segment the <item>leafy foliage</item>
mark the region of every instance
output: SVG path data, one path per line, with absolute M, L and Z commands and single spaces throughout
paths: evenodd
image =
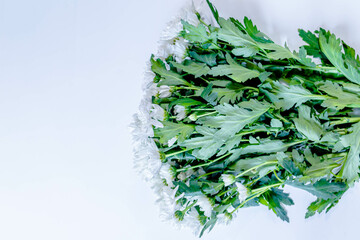
M 210 75 L 217 76 L 226 76 L 232 79 L 237 82 L 244 82 L 250 79 L 258 77 L 261 74 L 256 70 L 252 70 L 244 67 L 240 65 L 235 61 L 233 60 L 229 54 L 228 55 L 227 53 L 226 58 L 228 65 L 219 65 L 212 68 L 209 72 Z
M 149 156 L 143 157 L 152 175 L 160 175 L 164 182 L 165 195 L 175 196 L 176 211 L 172 215 L 182 222 L 191 217 L 201 227 L 200 235 L 214 227 L 218 221 L 230 220 L 239 209 L 251 206 L 265 205 L 282 220 L 289 221 L 285 207 L 294 204 L 291 198 L 281 188 L 286 185 L 302 189 L 318 198 L 309 205 L 305 218 L 329 210 L 337 204 L 344 193 L 360 178 L 360 59 L 353 48 L 323 29 L 312 32 L 299 29 L 299 34 L 306 44 L 295 51 L 275 43 L 267 36 L 247 17 L 241 22 L 233 18 L 225 19 L 220 17 L 216 7 L 206 0 L 218 25 L 208 25 L 201 14 L 196 13 L 200 23 L 182 20 L 183 30 L 169 43 L 171 48 L 183 39 L 188 56 L 181 62 L 176 51 L 165 58 L 151 57 L 151 70 L 155 75 L 152 83 L 146 86 L 151 94 L 151 104 L 143 103 L 142 109 L 149 109 L 149 115 L 139 120 L 149 122 L 156 127 L 142 131 L 135 136 L 141 140 L 140 146 L 150 146 Z M 157 156 L 158 149 L 162 166 L 149 160 Z M 141 136 L 148 135 L 153 141 Z

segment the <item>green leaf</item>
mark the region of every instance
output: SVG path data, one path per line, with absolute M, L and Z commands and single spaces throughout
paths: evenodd
M 313 184 L 304 184 L 300 182 L 297 181 L 287 182 L 288 185 L 299 188 L 308 192 L 319 198 L 326 200 L 332 198 L 336 198 L 337 196 L 335 193 L 346 190 L 347 187 L 346 184 L 339 182 L 330 182 L 324 179 L 321 179 L 321 180 Z
M 283 124 L 280 120 L 276 119 L 271 119 L 271 122 L 270 123 L 271 127 L 276 128 L 282 128 L 283 126 Z
M 194 149 L 200 149 L 194 153 L 193 151 L 193 153 L 197 158 L 201 159 L 206 160 L 212 157 L 218 150 L 221 146 L 223 144 L 216 141 L 215 142 L 214 135 L 217 130 L 203 126 L 196 126 L 195 130 L 203 136 L 197 137 L 193 137 L 189 139 L 187 139 L 179 145 L 185 147 L 189 150 Z
M 183 24 L 184 30 L 181 34 L 183 38 L 191 42 L 196 42 L 203 43 L 207 42 L 212 39 L 211 38 L 208 34 L 206 29 L 204 25 L 201 23 L 197 26 L 192 25 L 187 22 L 183 20 L 181 20 L 182 26 Z
M 275 154 L 269 154 L 271 155 L 266 155 L 260 156 L 253 158 L 239 158 L 236 156 L 232 155 L 229 160 L 230 161 L 235 163 L 228 167 L 232 170 L 239 172 L 243 170 L 247 170 L 251 168 L 255 169 L 254 170 L 254 171 L 248 173 L 247 175 L 253 175 L 261 172 L 266 173 L 259 176 L 263 176 L 268 173 L 268 171 L 272 170 L 277 167 L 278 162 L 277 155 Z
M 294 203 L 292 199 L 290 198 L 288 193 L 284 193 L 283 190 L 273 188 L 272 190 L 265 193 L 264 197 L 268 203 L 268 206 L 281 220 L 289 222 L 289 217 L 287 216 L 287 212 L 285 208 L 284 209 L 284 205 L 293 205 Z
M 259 46 L 263 49 L 269 50 L 272 52 L 267 53 L 267 57 L 274 60 L 284 59 L 288 59 L 292 58 L 294 59 L 298 59 L 297 56 L 292 53 L 286 46 L 284 47 L 274 43 L 266 43 L 264 44 L 259 44 Z
M 312 166 L 308 168 L 302 173 L 305 175 L 298 180 L 306 182 L 308 181 L 311 180 L 316 180 L 325 176 L 328 176 L 333 173 L 332 172 L 333 169 L 339 166 L 337 163 L 329 159 L 328 159 L 321 162 L 313 164 Z
M 292 175 L 296 176 L 300 175 L 301 172 L 299 168 L 296 163 L 297 162 L 292 161 L 290 157 L 283 152 L 278 152 L 277 155 L 278 161 L 279 159 L 279 164 L 287 171 Z
M 238 148 L 232 151 L 233 155 L 231 156 L 230 160 L 239 158 L 242 154 L 243 155 L 254 153 L 269 153 L 280 152 L 286 150 L 287 148 L 286 144 L 285 144 L 280 140 L 271 140 L 267 139 L 261 141 L 257 144 L 250 144 L 244 147 Z
M 232 52 L 235 56 L 241 56 L 246 58 L 251 57 L 257 54 L 255 53 L 258 53 L 258 49 L 259 48 L 255 47 L 247 46 L 249 47 L 245 47 L 237 48 L 233 49 Z
M 304 30 L 300 29 L 299 30 L 299 35 L 308 45 L 303 47 L 306 49 L 308 55 L 310 55 L 317 58 L 321 58 L 322 56 L 321 50 L 320 49 L 319 40 L 317 36 L 311 32 L 310 31 L 306 32 Z
M 321 137 L 325 132 L 320 122 L 313 116 L 311 116 L 311 108 L 305 105 L 301 105 L 298 109 L 299 113 L 299 117 L 293 120 L 298 131 L 302 134 L 308 139 L 315 142 L 319 142 Z
M 242 32 L 230 19 L 226 20 L 222 18 L 219 18 L 219 23 L 221 27 L 218 32 L 218 39 L 229 43 L 234 46 L 239 47 L 253 47 L 251 48 L 257 47 L 257 43 L 250 36 L 245 33 Z
M 326 200 L 319 198 L 315 201 L 311 203 L 307 210 L 308 210 L 305 216 L 305 218 L 308 218 L 314 215 L 316 212 L 319 213 L 323 212 L 326 208 L 326 212 L 328 212 L 332 207 L 336 205 L 344 193 L 347 189 L 346 187 L 346 190 L 340 192 L 336 194 L 336 198 L 330 198 Z
M 342 54 L 342 48 L 343 46 L 340 39 L 337 39 L 335 35 L 328 32 L 324 33 L 320 31 L 319 40 L 321 49 L 328 59 L 347 79 L 356 84 L 360 84 L 360 73 L 358 67 L 355 65 L 347 58 L 344 59 L 344 54 Z
M 351 183 L 359 179 L 360 154 L 360 122 L 355 124 L 352 127 L 352 133 L 343 136 L 341 139 L 342 144 L 346 147 L 350 147 L 350 151 L 348 152 L 346 157 L 343 163 L 340 173 L 344 179 Z
M 284 110 L 287 110 L 291 108 L 295 105 L 297 107 L 306 102 L 310 100 L 322 100 L 326 98 L 325 96 L 312 94 L 311 92 L 300 85 L 293 85 L 287 86 L 277 81 L 273 81 L 274 88 L 272 91 L 276 96 L 276 97 L 281 100 L 276 100 L 274 103 L 276 107 L 281 108 Z
M 238 136 L 236 135 L 228 139 L 220 149 L 220 150 L 217 155 L 218 156 L 220 156 L 228 152 L 232 149 L 240 144 L 242 137 L 243 136 Z
M 216 92 L 212 92 L 212 84 L 210 83 L 202 92 L 200 96 L 209 103 L 214 106 L 218 103 L 217 102 L 218 97 Z
M 202 102 L 195 100 L 191 98 L 180 98 L 175 100 L 170 103 L 168 108 L 170 109 L 174 106 L 176 105 L 180 105 L 186 107 L 195 106 L 199 106 L 203 104 Z
M 350 107 L 355 106 L 360 107 L 360 98 L 355 94 L 347 92 L 345 92 L 343 88 L 338 84 L 334 82 L 328 81 L 324 82 L 320 82 L 316 85 L 320 85 L 318 89 L 325 92 L 326 93 L 335 98 L 326 98 L 321 105 L 324 107 L 331 107 L 340 110 L 346 107 Z
M 217 10 L 213 4 L 208 0 L 206 0 L 211 11 L 212 12 L 215 19 L 219 24 L 219 14 Z
M 212 68 L 209 72 L 210 75 L 217 76 L 227 76 L 232 79 L 238 82 L 244 82 L 250 79 L 258 77 L 261 74 L 256 70 L 252 70 L 244 67 L 240 65 L 234 60 L 233 60 L 229 54 L 226 54 L 226 59 L 228 63 L 228 65 L 219 65 Z
M 272 43 L 272 40 L 267 36 L 263 33 L 259 31 L 256 25 L 254 25 L 252 21 L 246 17 L 244 17 L 244 24 L 246 32 L 256 41 L 262 43 Z
M 191 125 L 182 123 L 166 122 L 163 122 L 164 127 L 162 128 L 158 128 L 154 130 L 155 134 L 155 137 L 159 137 L 159 139 L 160 143 L 165 144 L 171 139 L 174 137 L 178 136 L 178 142 L 182 142 L 193 133 L 194 129 L 195 129 L 194 125 Z
M 239 100 L 242 96 L 243 95 L 243 91 L 238 91 L 227 88 L 213 88 L 212 91 L 217 94 L 217 100 L 218 100 L 220 104 L 227 103 L 234 103 Z
M 302 46 L 301 48 L 300 46 L 299 52 L 298 61 L 304 65 L 310 67 L 316 67 L 316 64 L 313 62 L 312 62 L 311 58 L 307 58 L 307 54 L 306 49 Z
M 260 102 L 254 99 L 249 100 L 251 101 L 243 102 L 239 103 L 241 104 L 235 105 L 226 104 L 216 106 L 215 110 L 222 114 L 218 116 L 209 116 L 201 118 L 196 122 L 202 124 L 215 128 L 221 128 L 214 136 L 220 141 L 224 141 L 229 138 L 233 136 L 247 125 L 255 121 L 270 108 L 270 104 L 266 102 Z
M 208 54 L 204 54 L 200 55 L 194 51 L 190 51 L 190 56 L 195 59 L 195 60 L 200 62 L 205 63 L 210 66 L 215 66 L 217 64 L 216 59 L 217 54 L 215 53 Z
M 151 70 L 155 73 L 161 76 L 162 80 L 158 83 L 158 86 L 165 85 L 172 86 L 176 86 L 183 85 L 187 86 L 191 85 L 182 78 L 181 75 L 170 70 L 167 70 L 164 63 L 163 63 L 161 59 L 153 60 L 155 59 L 151 58 Z
M 171 62 L 172 65 L 177 68 L 187 73 L 191 74 L 195 76 L 195 78 L 199 78 L 199 77 L 207 74 L 210 70 L 210 69 L 206 64 L 202 63 L 191 62 L 187 65 L 182 64 L 174 62 Z M 185 62 L 187 62 L 186 60 Z

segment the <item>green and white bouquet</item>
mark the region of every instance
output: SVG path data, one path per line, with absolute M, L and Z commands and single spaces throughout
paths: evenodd
M 163 220 L 171 220 L 179 226 L 188 226 L 201 236 L 205 230 L 211 230 L 216 223 L 228 223 L 242 208 L 261 205 L 265 205 L 283 220 L 289 221 L 284 205 L 294 205 L 293 200 L 282 189 L 286 184 L 305 190 L 318 197 L 308 208 L 305 218 L 330 209 L 336 205 L 344 193 L 359 179 L 360 151 L 360 62 L 353 49 L 328 31 L 320 29 L 314 32 L 299 30 L 299 34 L 306 44 L 296 52 L 275 43 L 263 33 L 247 18 L 242 22 L 232 18 L 226 19 L 220 17 L 215 7 L 208 1 L 198 1 L 182 12 L 181 16 L 170 23 L 161 40 L 158 54 L 151 57 L 144 87 L 145 94 L 140 106 L 140 112 L 135 115 L 132 125 L 135 144 L 135 166 L 143 177 L 151 183 L 159 198 L 159 203 Z

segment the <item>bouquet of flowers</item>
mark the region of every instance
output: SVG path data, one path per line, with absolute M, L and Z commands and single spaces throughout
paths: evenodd
M 288 193 L 282 191 L 285 184 L 305 190 L 318 197 L 308 208 L 305 218 L 330 209 L 336 205 L 344 193 L 359 179 L 360 151 L 360 62 L 353 49 L 328 31 L 320 29 L 314 32 L 299 30 L 299 34 L 306 44 L 293 52 L 286 46 L 280 46 L 259 30 L 246 16 L 242 23 L 234 18 L 226 19 L 220 17 L 215 7 L 207 0 L 198 2 L 182 12 L 181 16 L 170 23 L 162 38 L 158 54 L 151 57 L 144 87 L 145 94 L 132 125 L 135 144 L 135 166 L 146 180 L 150 181 L 159 198 L 162 218 L 172 221 L 179 226 L 190 226 L 200 237 L 206 230 L 210 230 L 218 223 L 228 223 L 241 208 L 264 205 L 283 220 L 290 221 L 284 206 L 294 204 Z

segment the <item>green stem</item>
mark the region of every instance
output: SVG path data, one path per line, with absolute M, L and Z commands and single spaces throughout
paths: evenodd
M 273 170 L 273 172 L 275 176 L 279 181 L 280 182 L 285 182 L 279 178 L 275 170 Z
M 229 192 L 237 189 L 238 188 L 235 187 L 231 188 L 221 193 L 217 194 L 217 196 L 221 197 L 223 195 Z
M 206 163 L 201 164 L 194 166 L 183 168 L 177 169 L 176 172 L 187 171 L 187 170 L 201 167 L 207 166 L 212 164 L 223 159 L 224 158 L 232 154 L 233 153 L 228 153 L 218 158 Z
M 198 118 L 210 115 L 218 113 L 215 111 L 214 112 L 206 113 L 199 115 L 197 115 L 197 119 Z
M 276 183 L 278 184 L 274 184 L 260 188 L 254 190 L 252 191 L 260 190 L 260 192 L 255 194 L 248 198 L 232 211 L 231 214 L 232 214 L 238 210 L 240 208 L 246 204 L 246 203 L 255 198 L 258 197 L 270 189 L 270 188 L 282 185 L 284 183 Z M 265 190 L 262 190 L 263 189 Z
M 165 154 L 165 156 L 166 158 L 172 156 L 176 155 L 180 153 L 182 153 L 188 151 L 187 149 L 182 149 L 182 150 L 175 152 L 173 152 L 169 154 Z
M 205 177 L 212 174 L 219 172 L 221 172 L 221 170 L 216 170 L 218 171 L 209 172 L 205 174 L 201 175 L 198 177 L 197 176 L 197 180 L 198 180 L 203 177 Z
M 262 166 L 270 164 L 274 164 L 275 162 L 275 164 L 279 161 L 268 161 L 270 162 L 266 162 L 253 167 L 248 169 L 248 170 L 245 171 L 235 176 L 235 178 L 241 177 L 242 176 L 248 173 L 248 172 L 252 172 L 251 171 L 256 169 Z
M 360 122 L 360 117 L 354 117 L 350 118 L 339 118 L 342 120 L 333 121 L 332 120 L 330 124 L 333 125 L 339 125 L 343 124 L 352 123 Z
M 185 87 L 176 87 L 173 89 L 178 90 L 184 89 L 187 90 L 200 90 L 200 88 L 198 87 L 189 86 L 187 87 L 183 86 Z
M 182 211 L 180 211 L 184 214 L 196 204 L 198 200 L 196 200 L 191 204 L 189 205 Z
M 262 193 L 267 191 L 269 189 L 273 187 L 277 187 L 283 184 L 283 180 L 282 182 L 266 186 L 262 187 L 252 190 L 252 194 L 253 193 L 257 194 L 257 192 L 262 192 Z

